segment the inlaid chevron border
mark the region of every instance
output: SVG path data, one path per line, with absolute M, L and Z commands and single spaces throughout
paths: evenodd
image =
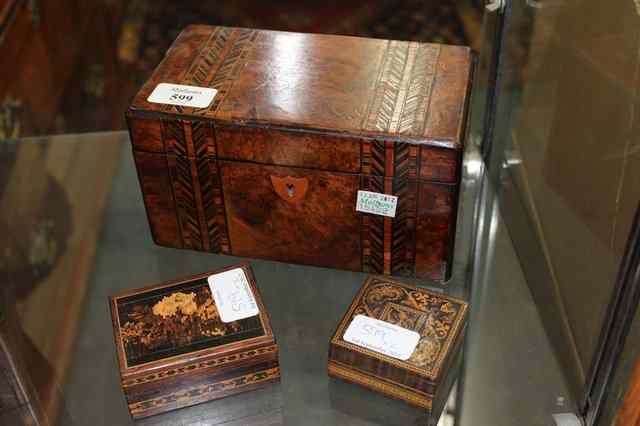
M 360 190 L 390 194 L 398 197 L 396 216 L 392 218 L 370 214 L 362 214 L 362 260 L 363 270 L 370 273 L 385 274 L 413 275 L 415 265 L 415 234 L 417 215 L 417 186 L 419 145 L 389 141 L 364 140 L 362 144 L 362 165 L 363 175 L 360 181 Z
M 423 134 L 426 121 L 428 107 L 440 52 L 440 46 L 435 44 L 423 44 L 412 42 L 390 41 L 385 52 L 372 99 L 362 125 L 363 130 L 415 135 L 419 136 Z
M 385 173 L 385 145 L 384 141 L 372 140 L 366 140 L 362 142 L 362 173 L 366 174 L 383 176 Z
M 426 119 L 433 86 L 435 80 L 436 68 L 438 62 L 441 46 L 433 44 L 421 44 L 410 50 L 415 53 L 411 65 L 406 93 L 403 93 L 404 96 L 402 109 L 397 122 L 397 127 L 392 129 L 401 134 L 423 135 L 426 123 Z
M 221 27 L 217 27 L 211 34 L 198 54 L 189 66 L 184 75 L 181 84 L 199 86 L 205 86 L 208 77 L 215 68 L 215 64 L 219 61 L 232 29 Z M 183 113 L 185 110 L 185 106 L 173 105 L 165 105 L 164 112 L 170 112 Z
M 180 233 L 183 247 L 198 250 L 227 253 L 230 251 L 219 172 L 214 158 L 210 155 L 213 145 L 212 141 L 213 133 L 209 123 L 202 121 L 196 122 L 192 121 L 166 120 L 163 124 L 163 140 L 169 154 L 167 158 Z
M 174 105 L 166 105 L 165 111 L 184 113 L 187 108 L 190 114 L 203 115 L 216 111 L 233 84 L 233 76 L 237 75 L 237 70 L 242 64 L 244 59 L 252 47 L 258 35 L 256 30 L 220 27 L 216 27 L 190 65 L 184 76 L 181 84 L 213 88 L 218 90 L 213 102 L 208 108 L 192 108 Z
M 362 144 L 361 169 L 363 174 L 370 176 L 361 178 L 361 189 L 398 196 L 397 217 L 391 218 L 367 214 L 362 215 L 363 270 L 374 273 L 412 275 L 415 267 L 415 234 L 417 215 L 417 186 L 419 146 L 401 142 L 374 140 L 364 140 Z M 423 134 L 440 51 L 440 45 L 410 42 L 390 41 L 383 56 L 373 95 L 362 125 L 363 130 L 385 133 L 419 136 Z
M 390 269 L 392 274 L 403 275 L 413 275 L 415 262 L 415 247 L 417 212 L 417 171 L 419 146 L 401 143 L 394 143 L 394 176 L 392 186 L 392 193 L 399 198 L 395 216 L 392 220 L 391 228 Z
M 243 66 L 245 59 L 254 46 L 259 33 L 258 31 L 246 29 L 236 29 L 236 33 L 232 46 L 225 56 L 223 61 L 216 70 L 214 78 L 208 86 L 214 88 L 218 91 L 213 102 L 207 110 L 209 112 L 213 112 L 217 111 L 220 105 L 232 87 L 234 81 L 233 77 L 239 74 L 239 68 Z
M 233 29 L 222 27 L 217 27 L 204 45 L 196 59 L 187 73 L 187 80 L 188 84 L 203 86 L 210 81 L 216 71 L 220 61 L 227 46 L 227 42 L 232 38 Z
M 385 217 L 371 214 L 362 214 L 362 264 L 364 272 L 379 274 L 385 273 Z M 360 189 L 367 191 L 384 193 L 384 178 L 377 176 L 361 176 Z

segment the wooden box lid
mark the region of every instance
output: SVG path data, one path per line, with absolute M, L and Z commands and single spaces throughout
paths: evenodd
M 109 298 L 121 376 L 125 388 L 142 382 L 137 379 L 151 372 L 172 371 L 171 375 L 186 373 L 193 374 L 192 370 L 216 368 L 232 369 L 234 365 L 249 365 L 253 362 L 261 362 L 265 350 L 277 353 L 277 348 L 267 313 L 256 285 L 252 270 L 248 264 L 241 264 L 214 271 L 174 280 L 159 285 L 128 291 Z M 209 276 L 240 268 L 244 272 L 259 309 L 260 314 L 231 322 L 222 321 L 207 280 Z
M 188 27 L 181 33 L 151 77 L 135 97 L 128 113 L 129 117 L 144 117 L 194 120 L 203 119 L 230 124 L 257 126 L 274 126 L 285 129 L 316 131 L 405 141 L 453 149 L 461 149 L 465 107 L 471 75 L 471 50 L 466 47 L 341 36 L 270 31 L 197 25 Z M 198 108 L 152 103 L 146 100 L 159 83 L 172 83 L 217 89 L 217 93 L 208 107 Z
M 465 326 L 468 306 L 466 302 L 438 293 L 433 292 L 386 278 L 377 276 L 368 278 L 358 293 L 338 327 L 330 343 L 329 358 L 330 369 L 337 368 L 340 377 L 347 378 L 353 377 L 361 384 L 369 384 L 375 390 L 407 389 L 416 391 L 416 395 L 423 395 L 429 400 L 434 397 L 441 382 L 445 380 L 448 368 L 457 357 Z M 344 340 L 344 334 L 356 315 L 362 315 L 384 321 L 418 333 L 421 337 L 410 358 L 404 361 L 349 342 Z M 419 402 L 417 396 L 414 401 L 406 395 L 392 395 L 410 402 Z

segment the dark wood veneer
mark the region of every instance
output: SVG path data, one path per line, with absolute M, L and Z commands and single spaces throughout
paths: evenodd
M 137 168 L 154 240 L 161 245 L 354 270 L 446 280 L 450 274 L 457 191 L 459 183 L 467 99 L 471 69 L 471 53 L 467 47 L 220 27 L 190 26 L 175 41 L 166 57 L 135 98 L 127 114 Z M 218 91 L 210 107 L 200 109 L 147 102 L 148 95 L 161 82 L 210 87 Z M 399 196 L 398 212 L 393 219 L 354 211 L 358 189 Z
M 248 264 L 242 264 L 161 284 L 156 286 L 130 291 L 109 298 L 122 385 L 131 415 L 136 419 L 250 390 L 269 383 L 277 382 L 280 378 L 278 350 L 274 336 L 251 270 Z M 217 314 L 207 313 L 207 301 L 212 303 L 206 280 L 208 276 L 236 268 L 242 268 L 249 282 L 260 311 L 259 315 L 230 323 L 222 323 Z M 178 311 L 166 317 L 155 311 L 167 298 L 192 293 L 197 303 L 189 313 Z M 163 333 L 157 335 L 147 331 L 156 323 L 162 326 L 169 321 L 165 334 L 174 332 L 174 317 L 176 322 L 192 321 L 191 317 L 195 318 L 193 325 L 189 327 L 189 342 L 185 344 L 179 340 L 187 337 L 187 333 L 180 333 L 179 339 L 165 339 Z M 157 349 L 144 349 L 144 353 L 131 346 L 126 337 L 137 330 L 136 324 L 151 338 L 138 339 L 145 347 L 150 345 Z M 197 323 L 204 318 L 209 318 L 205 331 L 215 333 L 198 337 Z M 140 358 L 140 353 L 146 354 L 145 358 Z M 164 344 L 168 340 L 171 346 Z
M 329 344 L 328 371 L 330 376 L 348 381 L 431 411 L 433 402 L 447 396 L 448 386 L 456 372 L 454 366 L 458 363 L 465 329 L 468 306 L 466 302 L 395 281 L 381 276 L 367 278 L 337 328 Z M 348 342 L 343 337 L 355 315 L 362 315 L 391 323 L 416 332 L 421 336 L 418 345 L 409 359 L 402 361 Z

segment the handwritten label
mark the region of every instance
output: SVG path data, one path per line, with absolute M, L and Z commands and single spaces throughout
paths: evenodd
M 418 343 L 420 336 L 417 332 L 380 320 L 362 315 L 356 315 L 345 332 L 343 339 L 348 342 L 397 359 L 405 361 L 410 358 Z
M 217 89 L 166 83 L 159 83 L 147 99 L 148 102 L 155 103 L 166 104 L 199 108 L 207 108 L 211 103 L 217 93 Z
M 259 314 L 259 309 L 246 276 L 242 268 L 236 268 L 231 270 L 216 274 L 208 277 L 208 283 L 222 321 L 226 323 L 254 316 Z
M 366 191 L 358 191 L 357 198 L 356 211 L 357 211 L 390 217 L 395 217 L 398 198 L 396 196 L 379 193 Z

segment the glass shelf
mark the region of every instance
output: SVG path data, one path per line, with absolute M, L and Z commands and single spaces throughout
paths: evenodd
M 2 226 L 11 231 L 5 258 L 12 290 L 11 306 L 18 318 L 19 351 L 27 363 L 27 372 L 38 390 L 41 412 L 55 424 L 104 426 L 132 424 L 120 386 L 107 295 L 229 265 L 244 259 L 161 247 L 152 243 L 126 132 L 112 132 L 30 139 L 0 145 L 0 191 L 2 206 Z M 574 406 L 524 277 L 491 189 L 483 176 L 482 162 L 473 144 L 469 144 L 465 158 L 453 277 L 446 285 L 414 280 L 410 282 L 470 300 L 471 310 L 462 364 L 439 424 L 445 426 L 539 425 L 551 422 L 553 413 L 572 411 Z M 328 340 L 364 279 L 365 274 L 250 259 L 279 344 L 282 382 L 264 389 L 141 420 L 143 425 L 324 425 L 382 425 L 435 424 L 436 420 L 418 409 L 358 387 L 328 378 L 326 371 Z

